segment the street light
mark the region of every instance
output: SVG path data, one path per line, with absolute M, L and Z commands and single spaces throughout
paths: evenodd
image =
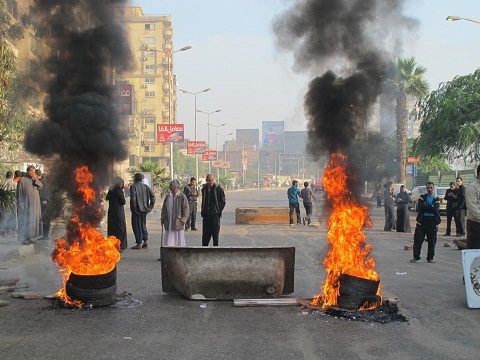
M 207 125 L 208 139 L 208 143 L 209 149 L 211 149 L 209 140 L 210 126 L 214 126 L 216 128 L 216 132 L 219 126 L 220 127 L 227 125 L 225 123 L 220 125 L 217 125 L 211 124 L 208 120 Z M 212 162 L 208 161 L 209 170 L 209 174 L 211 171 L 211 163 Z M 216 143 L 215 145 L 215 149 L 217 152 L 218 155 L 218 147 Z M 198 112 L 200 112 L 199 110 Z M 216 112 L 218 112 L 217 110 Z
M 207 88 L 203 90 L 196 92 L 192 92 L 181 89 L 179 91 L 183 93 L 190 94 L 194 96 L 195 104 L 194 120 L 195 128 L 194 139 L 196 143 L 197 139 L 197 95 L 201 93 L 207 92 L 211 90 L 211 88 Z M 196 178 L 198 182 L 198 154 L 195 154 L 196 172 Z
M 149 48 L 146 48 L 147 51 L 151 51 L 160 52 L 167 55 L 167 61 L 169 76 L 169 116 L 168 121 L 169 119 L 169 124 L 172 124 L 172 93 L 173 83 L 172 58 L 174 53 L 188 50 L 192 48 L 191 46 L 186 46 L 174 51 L 168 52 L 161 50 Z M 174 176 L 173 155 L 173 142 L 170 142 L 170 176 L 172 180 Z
M 226 138 L 229 136 L 233 135 L 233 133 L 225 134 L 219 134 L 216 127 L 216 143 L 217 155 L 218 153 L 218 135 L 219 135 L 224 137 L 224 143 L 226 142 Z M 224 160 L 226 163 L 226 147 L 224 144 Z M 219 177 L 219 170 L 217 167 L 217 177 Z M 224 168 L 224 174 L 226 177 L 226 168 Z M 218 127 L 225 125 L 226 124 L 221 124 L 223 125 L 219 125 Z
M 480 19 L 470 18 L 465 18 L 457 16 L 447 16 L 446 20 L 451 22 L 456 21 L 463 20 L 472 22 L 480 24 Z
M 211 114 L 220 112 L 223 110 L 219 109 L 211 112 L 205 112 L 201 110 L 196 110 L 197 112 L 207 114 L 207 126 L 210 122 L 209 118 Z M 210 149 L 209 131 L 209 127 L 208 129 L 207 140 L 207 144 Z

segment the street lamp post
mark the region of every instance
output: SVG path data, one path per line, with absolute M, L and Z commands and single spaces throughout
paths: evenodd
M 194 137 L 195 143 L 197 140 L 197 95 L 201 93 L 207 92 L 211 90 L 211 88 L 206 88 L 206 89 L 196 92 L 191 92 L 181 89 L 179 91 L 184 93 L 193 95 L 194 97 L 195 103 L 194 122 L 195 130 Z M 196 172 L 196 178 L 198 182 L 198 154 L 195 154 Z
M 207 126 L 210 122 L 209 118 L 211 114 L 221 112 L 221 109 L 217 109 L 217 110 L 210 112 L 205 112 L 201 110 L 197 110 L 197 112 L 207 114 Z M 210 138 L 209 134 L 210 134 L 209 126 L 208 126 L 207 127 L 207 143 L 208 149 L 211 149 Z M 208 162 L 209 168 L 209 174 L 211 171 L 211 163 L 210 161 Z
M 224 137 L 224 162 L 228 161 L 227 160 L 227 158 L 226 153 L 227 153 L 226 140 L 227 137 L 233 135 L 233 133 L 228 133 L 230 134 L 217 134 L 217 136 L 219 135 Z M 224 168 L 224 176 L 226 176 L 226 168 Z M 218 150 L 217 148 L 217 152 L 218 154 Z
M 161 52 L 167 56 L 167 63 L 169 75 L 169 114 L 168 118 L 170 126 L 172 123 L 172 102 L 173 80 L 173 73 L 172 68 L 173 54 L 177 52 L 184 51 L 191 49 L 191 46 L 185 46 L 175 51 L 167 52 L 162 50 L 147 48 L 146 50 L 150 51 Z M 170 142 L 170 176 L 172 180 L 174 176 L 173 153 L 173 142 Z
M 463 20 L 472 22 L 480 24 L 480 19 L 471 18 L 467 18 L 456 16 L 449 16 L 445 19 L 448 21 L 452 21 L 450 22 L 456 21 Z

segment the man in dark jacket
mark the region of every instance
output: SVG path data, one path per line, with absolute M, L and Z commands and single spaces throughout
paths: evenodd
M 467 210 L 465 195 L 465 188 L 463 184 L 463 181 L 461 177 L 457 177 L 456 181 L 457 185 L 457 207 L 455 220 L 456 226 L 456 237 L 462 237 L 466 235 L 466 227 L 465 222 Z
M 146 225 L 146 214 L 152 211 L 155 203 L 155 195 L 148 185 L 142 183 L 144 175 L 140 173 L 136 173 L 134 176 L 134 183 L 130 187 L 130 206 L 132 217 L 132 227 L 135 237 L 136 245 L 131 248 L 137 250 L 141 248 L 146 248 L 148 245 L 148 233 Z
M 420 260 L 421 248 L 426 236 L 428 245 L 427 260 L 430 263 L 434 263 L 433 259 L 435 254 L 435 248 L 437 237 L 438 225 L 441 221 L 439 214 L 440 199 L 434 196 L 434 186 L 433 182 L 427 182 L 426 187 L 427 193 L 422 195 L 418 199 L 418 207 L 419 211 L 416 220 L 416 224 L 414 236 L 413 257 L 410 262 L 414 263 Z
M 457 206 L 457 191 L 456 187 L 455 182 L 450 182 L 450 188 L 446 190 L 446 192 L 444 198 L 447 202 L 446 208 L 447 216 L 447 225 L 446 232 L 443 236 L 450 236 L 451 234 L 451 224 L 452 218 L 455 219 L 455 214 Z
M 198 190 L 195 177 L 191 177 L 190 181 L 191 182 L 184 187 L 184 193 L 188 200 L 190 215 L 185 225 L 186 232 L 189 228 L 194 231 L 197 231 L 196 224 L 197 202 Z
M 220 226 L 220 219 L 224 208 L 226 204 L 226 200 L 224 191 L 219 185 L 215 184 L 215 176 L 209 173 L 206 178 L 206 183 L 202 188 L 201 192 L 202 194 L 201 215 L 203 219 L 202 234 L 202 246 L 208 246 L 211 238 L 213 238 L 213 246 L 218 246 Z

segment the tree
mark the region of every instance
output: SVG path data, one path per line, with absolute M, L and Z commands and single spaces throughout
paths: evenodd
M 398 169 L 398 178 L 400 183 L 405 183 L 406 177 L 406 138 L 408 113 L 407 104 L 407 96 L 412 96 L 418 99 L 426 94 L 428 90 L 428 86 L 423 77 L 427 69 L 417 65 L 413 56 L 409 58 L 398 58 L 396 64 L 392 66 L 390 73 L 387 77 L 387 85 L 394 95 L 396 103 L 395 106 L 396 124 L 397 128 L 396 133 L 396 158 Z
M 158 191 L 162 194 L 168 193 L 170 178 L 166 173 L 165 168 L 160 168 L 158 162 L 146 161 L 145 163 L 139 164 L 135 167 L 131 167 L 129 171 L 132 177 L 130 182 L 133 182 L 133 177 L 135 173 L 140 172 L 148 172 L 152 173 L 152 182 L 153 180 L 152 188 Z
M 413 148 L 416 154 L 422 157 L 429 158 L 442 154 L 450 161 L 461 159 L 467 164 L 480 160 L 479 148 L 480 144 L 480 120 L 479 116 L 480 102 L 480 69 L 466 76 L 457 76 L 451 81 L 441 84 L 437 90 L 433 91 L 425 97 L 419 100 L 417 104 L 419 108 L 418 117 L 422 119 L 420 127 L 420 135 L 414 143 Z

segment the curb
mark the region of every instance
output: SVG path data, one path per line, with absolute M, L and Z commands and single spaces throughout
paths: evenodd
M 33 243 L 28 245 L 22 245 L 14 249 L 4 251 L 0 251 L 0 261 L 9 260 L 22 256 L 24 256 L 32 254 L 36 251 L 35 250 Z

